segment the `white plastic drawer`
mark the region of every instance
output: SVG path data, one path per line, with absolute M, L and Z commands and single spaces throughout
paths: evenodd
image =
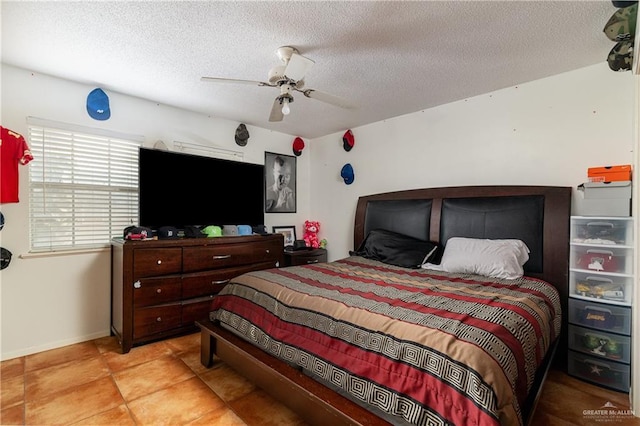
M 568 356 L 568 372 L 569 374 L 596 384 L 624 392 L 629 392 L 630 388 L 630 365 L 626 364 L 621 364 L 616 362 L 600 359 L 576 352 L 570 350 Z
M 633 279 L 631 276 L 626 276 L 599 274 L 571 270 L 569 282 L 571 296 L 589 301 L 595 301 L 626 306 L 630 306 L 633 299 L 633 290 L 634 292 Z
M 632 274 L 633 270 L 633 250 L 629 248 L 609 247 L 600 247 L 577 245 L 571 244 L 570 263 L 572 269 L 608 274 Z
M 581 327 L 570 324 L 568 328 L 569 332 L 569 348 L 589 355 L 627 364 L 630 362 L 631 344 L 631 338 L 629 337 Z
M 571 234 L 573 243 L 581 243 L 597 245 L 617 245 L 632 246 L 633 238 L 633 232 L 632 220 L 628 218 L 624 219 L 619 218 L 601 217 L 571 217 Z
M 618 306 L 580 300 L 573 298 L 569 298 L 569 313 L 568 317 L 569 323 L 576 325 L 629 336 L 631 328 L 631 307 Z

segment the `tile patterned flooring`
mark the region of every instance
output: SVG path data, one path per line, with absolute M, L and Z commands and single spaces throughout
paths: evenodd
M 200 333 L 196 333 L 133 348 L 128 354 L 121 354 L 115 337 L 107 337 L 0 362 L 0 425 L 131 425 L 304 426 L 304 422 L 290 410 L 222 363 L 216 363 L 210 370 L 200 364 Z M 603 426 L 602 419 L 590 421 L 583 415 L 584 408 L 599 408 L 606 400 L 622 408 L 628 408 L 628 395 L 584 383 L 552 369 L 548 377 L 532 422 L 532 426 L 543 424 L 550 426 L 590 425 Z M 640 425 L 640 418 L 618 420 L 605 419 L 604 423 L 619 426 Z
M 0 425 L 214 425 L 237 426 L 246 425 L 283 426 L 304 425 L 303 421 L 292 412 L 223 364 L 207 369 L 200 364 L 200 334 L 196 333 L 133 348 L 128 354 L 121 354 L 115 337 L 107 337 L 1 362 L 1 398 Z

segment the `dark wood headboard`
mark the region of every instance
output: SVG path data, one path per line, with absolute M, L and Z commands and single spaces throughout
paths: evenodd
M 378 228 L 394 231 L 425 240 L 435 241 L 445 246 L 448 239 L 454 236 L 478 238 L 516 238 L 524 240 L 531 250 L 530 259 L 525 266 L 525 274 L 551 283 L 559 290 L 563 311 L 567 313 L 571 187 L 547 186 L 465 186 L 418 189 L 384 193 L 359 197 L 357 205 L 354 232 L 354 249 L 358 248 L 369 231 Z

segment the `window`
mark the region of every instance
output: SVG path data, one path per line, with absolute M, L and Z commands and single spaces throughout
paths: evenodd
M 98 129 L 87 128 L 29 117 L 28 122 L 28 133 L 29 145 L 34 157 L 29 167 L 29 187 L 30 241 L 31 251 L 37 252 L 106 247 L 113 236 L 121 236 L 124 228 L 138 221 L 138 149 L 144 139 L 139 136 L 125 135 Z

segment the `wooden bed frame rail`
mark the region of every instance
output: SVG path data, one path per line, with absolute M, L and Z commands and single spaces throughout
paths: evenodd
M 311 425 L 326 426 L 381 426 L 390 424 L 369 411 L 302 373 L 288 364 L 273 357 L 230 332 L 210 320 L 203 320 L 195 322 L 201 331 L 201 363 L 207 367 L 213 366 L 214 353 L 250 381 L 287 406 Z

